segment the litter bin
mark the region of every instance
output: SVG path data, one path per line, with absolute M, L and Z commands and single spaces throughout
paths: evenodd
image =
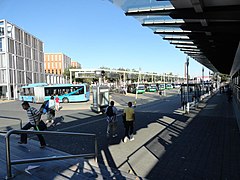
M 109 87 L 107 86 L 102 85 L 100 86 L 93 86 L 92 90 L 93 96 L 93 104 L 91 106 L 91 110 L 94 112 L 100 113 L 100 112 L 104 113 L 106 108 L 109 104 Z

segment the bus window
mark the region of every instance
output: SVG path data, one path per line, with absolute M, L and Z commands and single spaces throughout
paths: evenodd
M 86 92 L 89 92 L 90 90 L 90 86 L 86 84 Z
M 33 88 L 26 88 L 22 89 L 24 90 L 24 95 L 30 96 L 34 96 Z
M 51 96 L 53 94 L 53 90 L 50 88 L 45 88 L 45 96 Z
M 79 95 L 84 94 L 84 87 L 83 86 L 81 87 L 72 89 L 74 93 L 74 91 L 76 92 L 71 95 Z
M 79 94 L 84 94 L 84 87 L 82 86 L 79 90 Z

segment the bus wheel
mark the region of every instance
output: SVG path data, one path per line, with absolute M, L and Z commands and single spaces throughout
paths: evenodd
M 69 103 L 69 102 L 68 98 L 63 98 L 62 102 L 63 100 L 63 103 Z

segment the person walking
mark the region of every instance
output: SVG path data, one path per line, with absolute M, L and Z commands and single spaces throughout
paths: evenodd
M 134 124 L 135 118 L 135 114 L 134 110 L 132 106 L 132 102 L 128 102 L 128 107 L 125 108 L 123 114 L 124 123 L 125 131 L 125 135 L 123 140 L 125 144 L 129 138 L 131 142 L 132 141 L 134 140 L 133 134 Z
M 110 137 L 108 136 L 112 135 L 112 137 L 117 137 L 117 115 L 116 117 L 117 113 L 117 109 L 114 105 L 114 101 L 111 101 L 110 104 L 111 105 L 107 107 L 105 111 L 105 112 L 107 116 L 107 123 L 108 121 L 107 130 L 107 136 Z
M 41 123 L 43 123 L 41 120 L 39 124 L 38 124 L 41 114 L 36 108 L 30 106 L 28 102 L 26 101 L 25 100 L 22 104 L 22 108 L 25 110 L 26 110 L 29 122 L 21 129 L 23 130 L 27 130 L 33 127 L 35 131 L 36 130 L 44 130 L 44 128 Z M 40 142 L 40 148 L 44 148 L 46 145 L 45 139 L 44 139 L 43 135 L 39 134 L 37 134 L 38 138 Z M 21 140 L 17 143 L 22 144 L 27 144 L 27 134 L 21 134 Z
M 47 119 L 46 123 L 50 123 L 48 122 L 54 123 L 55 111 L 55 103 L 54 96 L 51 96 L 49 101 L 48 102 L 48 106 Z
M 56 95 L 55 100 L 55 110 L 57 111 L 61 110 L 59 109 L 60 107 L 60 100 L 58 96 L 59 95 Z

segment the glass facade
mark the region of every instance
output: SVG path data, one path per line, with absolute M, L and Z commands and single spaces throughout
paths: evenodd
M 4 38 L 0 38 L 0 52 L 4 51 L 3 50 L 3 41 L 2 43 L 3 39 Z
M 0 20 L 0 81 L 1 97 L 12 99 L 16 99 L 18 95 L 17 92 L 21 86 L 31 83 L 45 82 L 44 74 L 45 74 L 43 66 L 44 59 L 43 52 L 43 44 L 40 40 L 24 31 L 20 28 L 10 23 L 5 20 Z M 7 36 L 5 35 L 7 31 Z M 7 30 L 5 28 L 6 26 Z
M 4 36 L 4 27 L 0 27 L 0 36 Z
M 6 68 L 5 54 L 0 54 L 0 68 Z M 0 75 L 0 77 L 1 77 L 1 76 Z

